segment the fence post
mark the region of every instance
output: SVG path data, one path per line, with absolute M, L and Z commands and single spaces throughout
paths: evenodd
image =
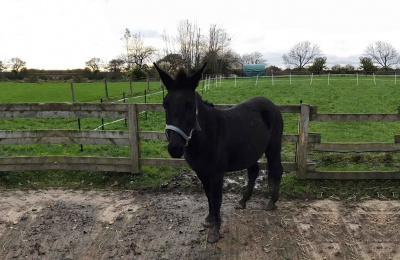
M 132 87 L 132 81 L 130 78 L 129 82 L 130 86 L 130 94 L 133 94 Z
M 107 82 L 106 78 L 104 81 L 105 85 L 105 90 L 106 98 L 109 98 L 108 91 Z
M 72 102 L 74 103 L 76 102 L 75 97 L 73 84 L 72 80 L 70 84 L 71 86 Z M 78 129 L 81 130 L 81 122 L 79 117 L 78 120 Z M 83 151 L 83 146 L 81 143 L 80 147 L 80 151 Z
M 298 142 L 296 154 L 297 162 L 297 178 L 300 179 L 305 179 L 307 171 L 308 139 L 309 122 L 310 116 L 310 106 L 305 104 L 300 104 L 301 110 L 299 119 L 298 134 Z
M 139 130 L 139 119 L 136 104 L 134 103 L 128 105 L 128 110 L 129 132 L 130 149 L 131 161 L 131 173 L 140 173 L 141 169 L 140 162 L 140 142 L 138 134 Z
M 101 118 L 102 126 L 102 130 L 104 130 L 104 118 Z M 100 101 L 100 103 L 103 103 L 103 98 L 101 98 Z
M 147 77 L 147 90 L 150 91 L 149 77 Z
M 125 92 L 123 92 L 123 102 L 125 105 L 126 101 Z M 125 118 L 124 126 L 127 127 L 127 119 Z
M 147 94 L 146 89 L 144 92 L 145 104 L 147 103 Z M 145 111 L 145 120 L 147 120 L 147 111 Z
M 71 88 L 72 102 L 75 102 L 75 97 L 73 84 L 72 80 L 70 84 Z

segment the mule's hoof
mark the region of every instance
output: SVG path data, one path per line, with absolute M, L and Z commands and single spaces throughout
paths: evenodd
M 214 226 L 215 220 L 215 218 L 211 215 L 209 213 L 205 219 L 205 220 L 202 224 L 203 227 L 208 227 L 206 228 Z
M 270 202 L 267 204 L 266 210 L 269 211 L 276 210 L 277 208 L 277 207 L 274 203 Z
M 215 222 L 208 221 L 207 218 L 202 224 L 202 226 L 208 228 L 214 226 L 214 224 Z
M 219 231 L 218 229 L 214 227 L 210 232 L 208 236 L 207 242 L 208 241 L 210 243 L 215 243 L 219 240 L 220 236 Z
M 246 209 L 246 203 L 245 203 L 241 201 L 240 201 L 236 204 L 235 209 Z

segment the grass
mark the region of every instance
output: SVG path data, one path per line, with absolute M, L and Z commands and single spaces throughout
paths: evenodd
M 309 77 L 293 78 L 291 86 L 288 78 L 275 78 L 273 85 L 271 78 L 260 78 L 255 87 L 255 79 L 238 79 L 236 87 L 233 79 L 223 80 L 220 87 L 211 87 L 209 91 L 202 91 L 202 82 L 198 89 L 203 98 L 217 104 L 235 104 L 253 96 L 264 96 L 281 105 L 305 103 L 318 106 L 319 113 L 397 113 L 397 108 L 400 103 L 400 86 L 394 85 L 394 78 L 377 77 L 375 86 L 372 76 L 359 78 L 358 86 L 354 77 L 331 77 L 329 86 L 326 76 L 314 77 L 311 86 Z M 0 187 L 6 188 L 25 187 L 33 188 L 40 187 L 114 188 L 139 189 L 156 189 L 162 184 L 171 182 L 176 175 L 182 172 L 185 168 L 157 167 L 143 167 L 143 173 L 138 176 L 127 174 L 67 171 L 43 171 L 0 173 Z M 292 173 L 284 176 L 281 193 L 295 197 L 326 197 L 335 196 L 339 198 L 355 196 L 359 198 L 364 196 L 396 198 L 400 181 L 299 181 Z M 343 123 L 331 122 L 310 122 L 310 132 L 322 133 L 322 142 L 393 142 L 393 135 L 400 135 L 400 122 Z M 309 159 L 317 162 L 320 170 L 378 170 L 399 171 L 400 153 L 311 153 Z M 0 82 L 0 102 L 62 102 L 71 100 L 70 83 L 10 83 Z M 23 146 L 0 146 L 0 156 L 26 156 L 55 155 L 129 157 L 129 147 L 85 146 L 82 153 L 77 145 L 25 145 Z M 77 129 L 77 119 L 0 119 L 0 130 L 45 129 Z M 76 100 L 80 102 L 98 102 L 104 95 L 104 83 L 74 83 Z M 156 140 L 141 141 L 141 157 L 154 158 L 168 158 L 165 142 Z M 162 131 L 165 125 L 165 117 L 163 113 L 149 112 L 146 121 L 144 113 L 140 114 L 140 126 L 142 130 Z M 129 82 L 108 83 L 111 101 L 121 99 L 123 91 L 129 92 Z M 298 115 L 284 114 L 286 135 L 297 133 Z M 147 96 L 147 103 L 161 103 L 162 99 L 158 82 L 151 82 L 152 95 Z M 294 161 L 295 143 L 284 143 L 282 155 L 285 161 Z M 81 119 L 82 129 L 93 130 L 101 124 L 101 119 Z M 105 130 L 125 130 L 124 121 L 105 126 Z M 133 84 L 135 92 L 142 92 L 147 86 L 145 82 Z M 144 97 L 131 98 L 126 102 L 144 102 Z M 114 120 L 106 119 L 106 123 Z

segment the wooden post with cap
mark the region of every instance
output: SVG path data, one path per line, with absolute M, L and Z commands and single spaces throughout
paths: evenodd
M 131 173 L 133 173 L 137 174 L 141 172 L 140 157 L 140 141 L 138 131 L 139 133 L 139 118 L 137 108 L 135 103 L 133 103 L 128 105 L 128 113 L 129 135 L 130 150 L 131 160 Z
M 307 169 L 308 146 L 308 133 L 309 129 L 310 111 L 310 106 L 305 104 L 301 104 L 300 107 L 301 107 L 299 120 L 298 133 L 298 142 L 296 154 L 297 162 L 297 179 L 306 179 Z

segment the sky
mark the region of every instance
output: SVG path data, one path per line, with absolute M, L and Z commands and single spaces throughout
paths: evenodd
M 232 39 L 231 48 L 240 54 L 258 51 L 262 53 L 270 65 L 283 66 L 282 55 L 288 52 L 296 43 L 307 40 L 320 46 L 322 52 L 328 59 L 328 67 L 337 64 L 350 64 L 359 67 L 359 59 L 368 45 L 378 41 L 388 42 L 398 50 L 400 49 L 400 36 L 399 19 L 400 1 L 340 0 L 331 1 L 319 0 L 278 0 L 273 1 L 265 0 L 228 1 L 208 0 L 196 1 L 184 0 L 13 0 L 0 0 L 0 61 L 6 62 L 15 56 L 27 62 L 27 68 L 46 69 L 66 69 L 83 68 L 86 62 L 96 56 L 108 62 L 124 52 L 122 38 L 127 27 L 133 33 L 139 32 L 144 35 L 146 44 L 162 49 L 164 45 L 161 36 L 164 30 L 171 35 L 176 34 L 179 21 L 187 19 L 197 23 L 203 32 L 207 31 L 211 24 L 217 24 L 225 28 Z

